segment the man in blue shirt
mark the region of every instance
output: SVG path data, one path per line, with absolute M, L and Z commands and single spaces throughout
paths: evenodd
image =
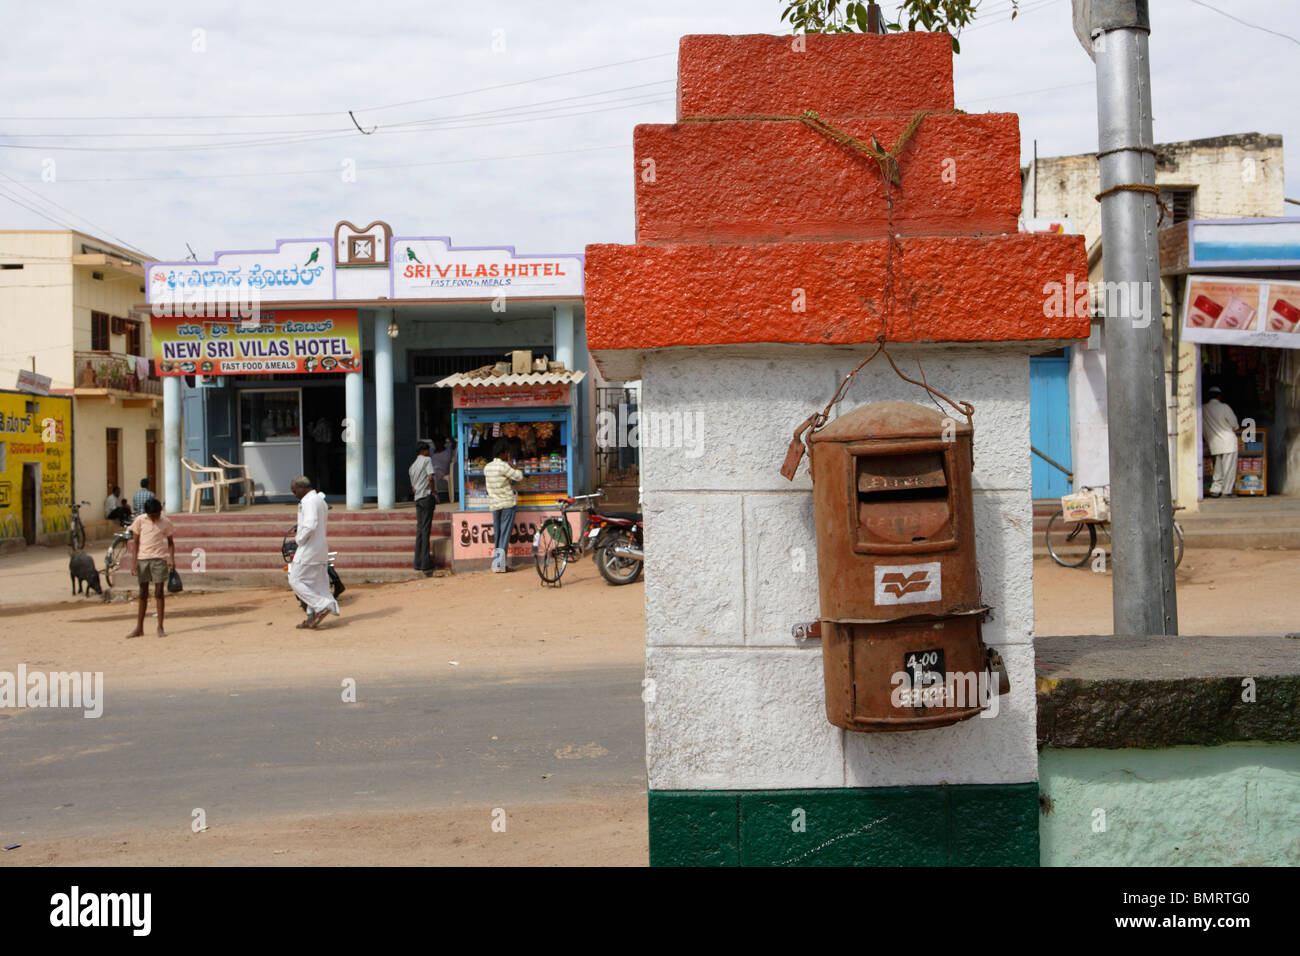
M 133 495 L 132 502 L 132 509 L 135 514 L 143 514 L 145 509 L 145 504 L 151 499 L 156 498 L 156 496 L 149 486 L 150 484 L 148 477 L 143 477 L 140 482 L 140 489 Z

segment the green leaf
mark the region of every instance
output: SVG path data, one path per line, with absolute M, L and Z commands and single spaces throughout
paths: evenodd
M 856 6 L 856 21 L 861 32 L 868 32 L 869 27 L 867 7 L 863 4 L 859 2 Z

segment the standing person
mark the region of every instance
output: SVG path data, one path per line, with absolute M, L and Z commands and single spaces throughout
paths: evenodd
M 413 569 L 422 572 L 426 577 L 431 576 L 433 568 L 430 552 L 430 537 L 431 525 L 437 499 L 431 488 L 434 470 L 427 443 L 421 442 L 416 445 L 416 456 L 408 470 L 416 512 L 417 523 Z
M 150 488 L 149 477 L 145 477 L 140 480 L 140 489 L 133 495 L 131 507 L 134 513 L 138 515 L 145 513 L 145 505 L 149 499 L 156 499 L 156 496 Z
M 120 487 L 115 485 L 111 489 L 110 493 L 105 502 L 105 519 L 118 521 L 124 525 L 131 517 L 131 509 L 121 497 Z
M 1213 479 L 1208 495 L 1216 498 L 1233 493 L 1236 481 L 1239 422 L 1231 408 L 1221 400 L 1222 391 L 1219 386 L 1212 386 L 1208 392 L 1210 399 L 1203 405 L 1202 423 L 1210 454 L 1214 459 Z
M 438 482 L 446 480 L 450 473 L 454 450 L 450 442 L 444 437 L 440 435 L 435 438 L 435 450 L 430 456 L 433 467 L 433 491 L 436 503 L 440 501 L 438 494 Z M 448 486 L 450 499 L 450 484 Z
M 297 476 L 291 482 L 291 491 L 299 501 L 297 525 L 295 537 L 296 547 L 289 569 L 289 582 L 294 592 L 307 608 L 307 618 L 297 628 L 315 628 L 329 611 L 339 617 L 339 606 L 332 593 L 328 573 L 327 517 L 328 507 L 325 496 L 313 488 L 311 480 L 305 476 Z
M 139 587 L 137 622 L 136 629 L 125 637 L 132 638 L 142 636 L 144 620 L 147 609 L 149 584 L 153 582 L 158 615 L 157 636 L 164 637 L 165 589 L 169 571 L 175 566 L 175 552 L 172 522 L 162 514 L 162 504 L 155 496 L 144 502 L 143 511 L 131 524 L 132 540 L 130 546 L 134 558 Z
M 317 483 L 322 485 L 333 484 L 330 466 L 330 446 L 333 439 L 332 427 L 328 419 L 321 415 L 312 425 L 310 432 L 313 444 L 313 454 L 315 473 L 317 477 Z
M 494 572 L 503 573 L 509 570 L 508 559 L 508 545 L 517 505 L 517 495 L 510 482 L 523 481 L 524 475 L 513 467 L 513 462 L 510 458 L 509 444 L 505 437 L 497 440 L 493 448 L 494 459 L 484 467 L 485 484 L 493 516 L 494 540 L 495 545 L 492 566 Z

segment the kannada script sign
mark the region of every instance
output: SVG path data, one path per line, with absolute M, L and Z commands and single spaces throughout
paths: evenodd
M 357 314 L 355 309 L 291 310 L 262 310 L 258 321 L 191 319 L 180 317 L 153 317 L 152 324 L 155 363 L 159 375 L 205 375 L 274 374 L 357 371 L 362 366 Z

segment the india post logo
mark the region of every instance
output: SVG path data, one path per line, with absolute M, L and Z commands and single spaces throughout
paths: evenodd
M 939 561 L 930 563 L 895 566 L 877 565 L 874 572 L 874 604 L 879 605 L 890 605 L 938 602 L 941 598 L 941 573 Z

